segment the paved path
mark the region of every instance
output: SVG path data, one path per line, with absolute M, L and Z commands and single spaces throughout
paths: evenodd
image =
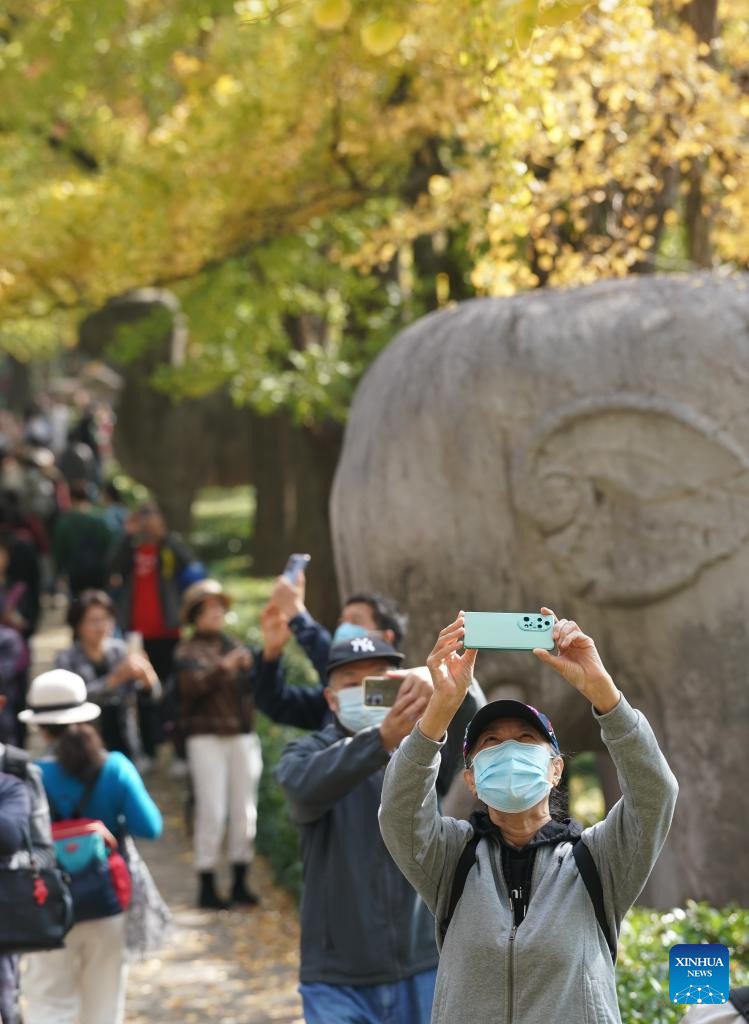
M 252 884 L 263 900 L 260 907 L 250 911 L 207 912 L 194 909 L 195 880 L 182 814 L 184 783 L 169 777 L 166 764 L 161 764 L 145 781 L 164 815 L 164 834 L 158 842 L 139 841 L 139 847 L 175 917 L 176 928 L 171 943 L 156 957 L 131 966 L 129 977 L 126 1024 L 271 1024 L 302 1024 L 301 1004 L 297 992 L 298 950 L 298 915 L 293 900 L 271 882 L 268 868 L 260 858 L 253 867 Z M 47 612 L 44 627 L 34 642 L 34 665 L 37 672 L 50 667 L 54 653 L 69 642 L 60 609 Z M 228 872 L 225 867 L 222 876 L 226 886 Z

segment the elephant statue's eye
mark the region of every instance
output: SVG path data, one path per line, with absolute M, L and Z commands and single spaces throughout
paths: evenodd
M 524 521 L 535 524 L 548 554 L 575 591 L 596 602 L 616 604 L 639 603 L 657 598 L 686 585 L 706 566 L 732 552 L 749 537 L 749 458 L 718 426 L 681 405 L 640 396 L 623 395 L 585 402 L 563 409 L 531 441 L 513 467 L 513 496 Z

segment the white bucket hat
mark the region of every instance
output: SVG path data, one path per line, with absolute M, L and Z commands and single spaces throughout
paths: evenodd
M 101 710 L 99 706 L 88 701 L 85 681 L 78 674 L 62 669 L 55 669 L 39 675 L 33 680 L 29 689 L 27 701 L 28 708 L 18 714 L 19 721 L 46 725 L 66 725 L 91 721 L 99 717 Z

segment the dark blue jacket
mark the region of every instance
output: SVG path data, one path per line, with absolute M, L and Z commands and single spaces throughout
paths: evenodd
M 392 860 L 381 837 L 377 819 L 385 767 L 390 760 L 377 728 L 368 728 L 351 737 L 336 721 L 322 730 L 289 743 L 275 772 L 290 802 L 292 819 L 300 826 L 303 858 L 304 888 L 301 911 L 301 982 L 321 982 L 337 985 L 371 985 L 393 983 L 436 966 L 438 959 L 432 915 Z

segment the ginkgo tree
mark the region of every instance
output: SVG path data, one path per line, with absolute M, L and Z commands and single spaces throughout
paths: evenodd
M 278 0 L 78 0 L 10 0 L 0 13 L 0 306 L 3 312 L 5 345 L 27 354 L 61 332 L 71 339 L 77 314 L 137 285 L 186 279 L 250 247 L 295 234 L 314 219 L 378 198 L 417 196 L 423 189 L 415 154 L 425 145 L 451 144 L 477 98 L 478 39 L 489 25 L 501 52 L 511 52 L 521 7 L 492 0 L 451 5 L 420 0 L 285 2 Z
M 79 319 L 121 293 L 150 284 L 171 289 L 187 315 L 188 339 L 180 360 L 162 362 L 150 382 L 168 394 L 196 396 L 221 387 L 265 415 L 283 409 L 311 439 L 332 436 L 334 448 L 356 380 L 398 328 L 432 307 L 473 294 L 505 294 L 542 285 L 572 285 L 611 275 L 702 265 L 744 266 L 749 258 L 749 28 L 741 0 L 520 0 L 56 0 L 5 0 L 0 24 L 0 346 L 24 359 L 76 342 Z M 152 333 L 144 322 L 110 347 L 110 356 L 126 366 L 149 344 Z
M 189 315 L 190 341 L 184 366 L 161 368 L 158 384 L 191 395 L 229 382 L 236 398 L 262 409 L 289 406 L 301 422 L 344 415 L 351 386 L 397 326 L 441 302 L 473 293 L 504 294 L 541 284 L 564 285 L 661 267 L 717 263 L 744 265 L 749 257 L 749 99 L 746 92 L 749 33 L 739 0 L 722 0 L 708 30 L 693 31 L 707 0 L 685 5 L 652 0 L 603 0 L 598 4 L 552 0 L 381 0 L 102 0 L 11 0 L 0 17 L 0 300 L 3 346 L 21 357 L 47 352 L 62 338 L 72 344 L 81 314 L 132 288 L 156 283 L 176 289 Z

